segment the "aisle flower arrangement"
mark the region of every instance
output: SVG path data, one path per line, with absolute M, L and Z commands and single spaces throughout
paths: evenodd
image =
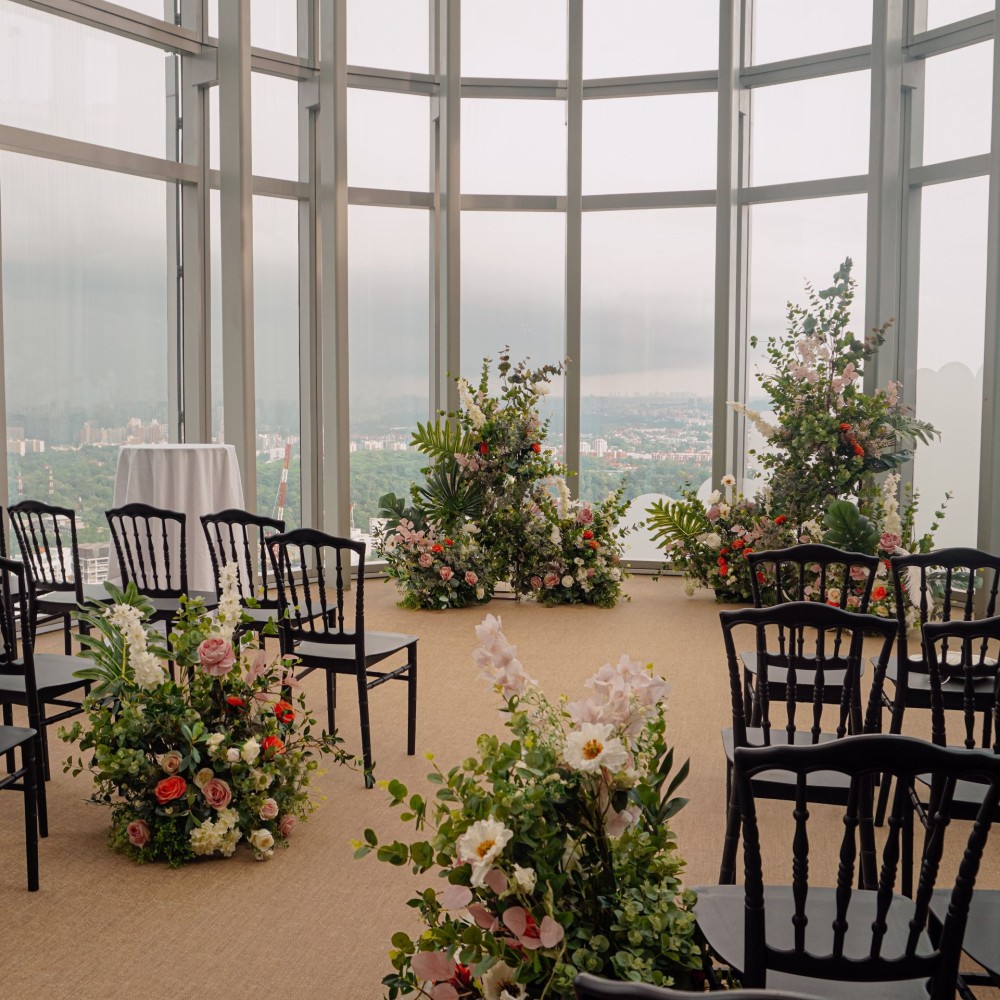
M 434 790 L 430 797 L 412 793 L 397 780 L 384 783 L 392 802 L 423 836 L 414 842 L 382 843 L 370 828 L 355 845 L 358 858 L 374 851 L 379 860 L 437 878 L 410 900 L 426 927 L 416 938 L 403 931 L 392 934 L 391 971 L 383 980 L 388 998 L 417 994 L 437 1000 L 500 998 L 571 1000 L 573 976 L 585 970 L 617 979 L 692 986 L 701 960 L 694 937 L 693 894 L 681 885 L 683 865 L 667 823 L 686 800 L 673 796 L 689 770 L 685 763 L 672 778 L 673 756 L 665 737 L 666 680 L 624 655 L 617 665 L 604 664 L 587 683 L 591 695 L 577 702 L 550 701 L 526 672 L 495 617 L 489 615 L 476 630 L 479 645 L 473 656 L 480 673 L 502 698 L 508 736 L 482 735 L 477 742 L 477 754 L 447 771 L 435 764 L 429 780 Z
M 80 637 L 92 666 L 77 672 L 94 683 L 85 704 L 89 728 L 78 723 L 60 733 L 67 741 L 79 743 L 80 755 L 65 762 L 66 771 L 93 773 L 96 787 L 90 801 L 111 807 L 110 845 L 137 861 L 164 861 L 175 867 L 201 856 L 232 856 L 240 843 L 248 846 L 258 860 L 270 859 L 276 847 L 286 846 L 298 824 L 315 808 L 308 786 L 321 754 L 343 764 L 351 761 L 333 734 L 317 733 L 293 673 L 294 659 L 268 659 L 252 633 L 237 635 L 242 615 L 234 565 L 222 570 L 223 593 L 217 613 L 207 614 L 199 600 L 184 600 L 170 638 L 170 653 L 162 645 L 163 637 L 145 624 L 151 608 L 131 583 L 124 592 L 107 585 L 115 603 L 109 608 L 93 602 L 83 617 L 91 633 Z M 172 658 L 181 679 L 174 681 L 166 668 Z
M 623 537 L 628 530 L 620 524 L 626 508 L 620 489 L 599 503 L 569 507 L 566 471 L 545 445 L 549 423 L 539 415 L 539 400 L 550 392 L 552 379 L 565 372 L 562 364 L 530 368 L 525 360 L 513 363 L 506 349 L 500 354 L 495 376 L 498 390 L 491 393 L 492 360 L 484 359 L 478 387 L 457 379 L 460 408 L 416 429 L 411 444 L 430 459 L 423 482 L 412 486 L 409 501 L 388 493 L 379 500 L 385 524 L 378 543 L 389 573 L 403 592 L 403 606 L 431 608 L 459 607 L 489 598 L 498 582 L 508 583 L 516 595 L 535 598 L 546 604 L 583 603 L 611 607 L 621 599 Z M 445 568 L 427 560 L 425 542 L 432 536 L 441 545 L 444 538 L 463 539 L 463 560 L 447 566 L 452 575 L 443 585 L 427 575 Z M 470 573 L 478 581 L 467 589 L 450 583 Z M 576 515 L 586 510 L 593 514 L 593 521 L 577 526 Z

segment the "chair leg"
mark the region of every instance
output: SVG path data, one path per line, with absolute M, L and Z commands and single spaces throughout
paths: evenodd
M 72 655 L 72 620 L 70 614 L 66 613 L 63 617 L 64 645 L 64 651 L 66 655 Z
M 360 672 L 358 676 L 358 691 L 363 764 L 366 789 L 374 787 L 372 752 L 369 714 L 367 678 L 364 672 Z
M 914 833 L 914 816 L 915 810 L 911 802 L 907 802 L 903 817 L 901 856 L 901 874 L 900 881 L 902 894 L 909 898 L 913 898 Z
M 741 816 L 734 785 L 729 796 L 726 817 L 726 827 L 722 859 L 719 878 L 719 885 L 731 885 L 736 883 L 736 861 L 741 825 Z
M 22 744 L 21 750 L 25 774 L 23 781 L 25 821 L 25 836 L 28 890 L 36 892 L 39 888 L 38 844 L 40 817 L 38 811 L 38 769 L 35 751 L 35 737 Z
M 42 702 L 39 706 L 39 713 L 38 718 L 33 721 L 29 721 L 29 725 L 33 728 L 37 728 L 40 736 L 41 754 L 41 759 L 39 763 L 39 771 L 43 781 L 46 782 L 50 780 L 50 766 L 47 733 L 47 725 L 45 717 L 45 707 Z
M 4 703 L 2 707 L 2 723 L 6 726 L 13 726 L 13 718 L 12 705 L 8 703 Z M 6 755 L 6 763 L 7 773 L 12 773 L 16 768 L 15 752 L 12 748 Z
M 326 683 L 327 695 L 328 731 L 331 735 L 335 730 L 335 719 L 337 699 L 337 680 L 336 673 L 332 671 L 327 671 L 327 685 Z
M 889 800 L 892 782 L 889 775 L 885 774 L 881 776 L 878 799 L 875 814 L 875 825 L 881 827 L 884 823 Z M 902 711 L 897 711 L 891 706 L 887 706 L 891 716 L 890 725 L 890 734 L 899 735 L 901 731 L 902 721 Z
M 408 692 L 407 746 L 408 755 L 415 755 L 415 735 L 417 704 L 417 653 L 415 644 L 409 651 L 409 667 L 407 684 Z

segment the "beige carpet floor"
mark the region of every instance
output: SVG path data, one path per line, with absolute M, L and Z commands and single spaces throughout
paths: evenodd
M 87 802 L 88 778 L 67 776 L 57 767 L 48 788 L 51 834 L 41 845 L 41 892 L 28 894 L 24 879 L 20 796 L 0 793 L 0 898 L 8 916 L 4 920 L 0 994 L 6 1000 L 152 998 L 210 998 L 279 997 L 370 1000 L 380 997 L 390 936 L 395 929 L 415 929 L 411 912 L 404 904 L 417 881 L 408 873 L 368 858 L 354 862 L 350 841 L 372 826 L 386 839 L 403 832 L 383 790 L 365 791 L 359 772 L 330 769 L 316 781 L 323 800 L 314 816 L 297 831 L 293 845 L 268 863 L 256 863 L 246 851 L 228 861 L 208 859 L 176 872 L 154 865 L 137 866 L 106 848 L 107 812 Z M 610 611 L 577 607 L 553 609 L 501 599 L 490 604 L 526 667 L 549 694 L 581 695 L 583 682 L 597 667 L 625 652 L 653 663 L 672 683 L 668 730 L 680 760 L 691 757 L 691 775 L 682 792 L 692 800 L 674 822 L 690 885 L 716 880 L 723 832 L 724 764 L 718 731 L 731 717 L 717 606 L 706 591 L 687 599 L 679 580 L 636 577 L 626 584 L 633 601 Z M 372 709 L 377 777 L 400 779 L 412 789 L 425 789 L 428 750 L 445 766 L 470 754 L 479 732 L 502 729 L 496 698 L 478 678 L 470 658 L 483 608 L 442 613 L 401 611 L 392 582 L 368 583 L 367 627 L 419 634 L 420 668 L 417 757 L 405 756 L 405 685 L 392 683 L 373 692 Z M 791 828 L 790 806 L 770 803 L 763 810 L 765 851 L 772 837 L 786 838 Z M 359 746 L 355 700 L 345 684 L 338 725 L 350 748 Z M 817 823 L 811 846 L 816 855 L 832 850 L 842 828 L 831 812 L 829 824 Z M 991 844 L 980 884 L 1000 888 L 1000 835 Z M 321 707 L 322 678 L 309 677 L 306 688 Z M 788 882 L 789 874 L 773 866 L 765 875 Z M 66 749 L 55 740 L 53 760 L 64 759 Z

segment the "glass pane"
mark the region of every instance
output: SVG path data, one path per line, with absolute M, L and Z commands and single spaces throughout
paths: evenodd
M 583 219 L 583 261 L 580 497 L 593 500 L 603 499 L 627 473 L 627 499 L 634 500 L 638 520 L 655 495 L 675 496 L 687 481 L 697 486 L 710 475 L 712 420 L 715 212 L 708 208 L 586 213 Z M 628 536 L 630 558 L 662 559 L 646 532 Z
M 995 6 L 993 0 L 927 0 L 927 21 L 926 28 L 930 29 L 980 14 L 993 11 Z
M 169 20 L 173 24 L 173 13 L 174 7 L 173 0 L 113 0 L 118 5 L 152 17 Z
M 464 192 L 482 194 L 564 194 L 566 190 L 566 146 L 565 105 L 559 101 L 488 100 L 467 99 L 462 102 L 462 186 Z
M 405 190 L 428 191 L 430 182 L 430 125 L 428 99 L 422 96 L 353 89 L 348 89 L 348 182 L 355 186 Z
M 758 185 L 866 174 L 868 169 L 870 97 L 870 71 L 859 72 L 760 88 L 753 91 L 752 183 Z
M 221 286 L 220 194 L 219 190 L 211 190 L 209 194 L 210 200 L 210 247 L 209 258 L 210 270 L 211 386 L 212 442 L 221 442 L 225 441 L 223 385 Z
M 350 65 L 385 68 L 415 72 L 427 72 L 429 68 L 429 35 L 430 13 L 426 0 L 347 0 L 347 60 Z
M 923 163 L 931 163 L 990 152 L 991 136 L 993 41 L 989 41 L 925 59 Z
M 429 257 L 430 251 L 429 213 L 420 210 L 351 206 L 349 210 L 349 301 L 351 414 L 350 419 L 352 532 L 370 543 L 372 518 L 377 517 L 379 497 L 390 491 L 404 498 L 427 460 L 408 445 L 417 422 L 428 418 Z
M 0 0 L 0 123 L 158 157 L 166 156 L 166 60 L 174 58 L 161 50 L 6 0 Z
M 561 213 L 512 213 L 463 211 L 462 216 L 461 245 L 461 366 L 464 377 L 478 381 L 482 359 L 487 355 L 495 360 L 505 344 L 510 346 L 512 361 L 530 356 L 533 367 L 562 360 L 565 356 L 565 219 Z M 542 415 L 552 418 L 548 443 L 562 451 L 563 404 L 561 379 L 554 382 L 552 395 L 543 397 Z
M 631 0 L 627 5 L 615 0 L 587 0 L 584 9 L 584 32 L 583 71 L 585 78 L 594 78 L 645 75 L 713 69 L 718 65 L 719 7 L 717 3 L 692 4 L 689 0 Z
M 713 94 L 690 94 L 585 101 L 583 107 L 583 190 L 585 194 L 640 192 L 714 188 L 716 182 L 717 96 Z
M 298 527 L 301 523 L 300 426 L 299 395 L 298 203 L 292 200 L 262 197 L 253 197 L 254 255 L 254 334 L 257 441 L 257 507 L 259 513 L 283 517 L 288 528 Z M 283 466 L 287 460 L 290 464 L 284 508 L 281 514 L 280 484 Z
M 169 342 L 176 334 L 168 319 L 174 288 L 167 261 L 167 189 L 162 182 L 1 151 L 4 322 L 10 503 L 33 498 L 77 509 L 81 542 L 100 544 L 83 552 L 89 582 L 98 582 L 106 576 L 108 532 L 104 512 L 111 506 L 119 445 L 127 443 L 151 443 L 168 439 Z
M 981 177 L 924 188 L 921 195 L 921 234 L 916 401 L 918 415 L 941 430 L 941 439 L 928 446 L 918 446 L 914 462 L 915 486 L 922 499 L 917 525 L 921 531 L 928 527 L 946 489 L 955 492 L 936 537 L 936 546 L 977 544 L 979 470 L 983 389 L 988 201 L 988 177 Z
M 759 64 L 872 44 L 873 0 L 754 0 L 753 62 Z
M 293 81 L 254 72 L 251 76 L 252 140 L 252 168 L 255 175 L 298 180 L 298 84 Z M 219 88 L 213 86 L 212 91 L 217 97 Z
M 292 54 L 298 54 L 297 26 L 298 4 L 287 0 L 251 0 L 251 46 Z
M 566 75 L 566 51 L 567 17 L 566 0 L 503 0 L 502 4 L 493 0 L 465 0 L 461 5 L 461 68 L 463 77 L 516 77 L 542 79 L 564 79 Z
M 867 198 L 862 195 L 752 206 L 751 211 L 751 250 L 749 274 L 749 334 L 760 338 L 757 349 L 748 347 L 747 402 L 752 409 L 767 412 L 770 404 L 753 373 L 764 362 L 767 336 L 780 336 L 787 328 L 787 302 L 804 303 L 806 299 L 805 282 L 810 282 L 818 288 L 825 287 L 846 256 L 854 260 L 853 275 L 858 282 L 851 319 L 851 329 L 860 336 L 865 332 L 864 303 L 865 290 Z M 751 423 L 746 421 L 747 447 L 761 450 L 764 441 Z M 748 468 L 753 469 L 752 459 L 748 459 Z

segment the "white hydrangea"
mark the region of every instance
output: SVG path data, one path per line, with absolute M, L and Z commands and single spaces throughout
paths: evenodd
M 215 633 L 231 643 L 233 634 L 240 621 L 242 613 L 241 597 L 239 589 L 238 568 L 236 563 L 227 562 L 220 568 L 220 601 L 215 615 L 216 623 Z
M 191 847 L 193 852 L 196 856 L 207 856 L 219 849 L 221 845 L 223 832 L 216 829 L 217 824 L 210 821 L 206 821 L 199 826 L 193 827 L 190 834 Z
M 153 689 L 163 684 L 166 679 L 166 673 L 156 656 L 146 649 L 131 653 L 130 660 L 136 682 L 140 688 L 148 690 Z

